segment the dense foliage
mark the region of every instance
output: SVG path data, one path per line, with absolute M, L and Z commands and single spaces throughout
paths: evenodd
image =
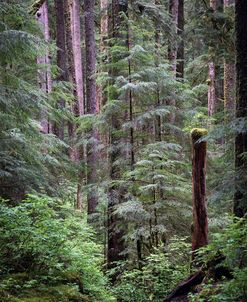
M 247 224 L 246 218 L 238 219 L 234 218 L 234 222 L 229 225 L 223 233 L 215 233 L 211 243 L 200 251 L 200 256 L 205 263 L 212 261 L 218 257 L 224 258 L 223 262 L 218 265 L 220 269 L 225 269 L 229 270 L 228 278 L 223 278 L 215 283 L 215 277 L 212 271 L 209 271 L 199 294 L 193 296 L 192 301 L 209 301 L 245 301 L 247 293 L 246 283 L 247 279 L 247 256 L 246 252 L 247 236 Z
M 247 128 L 246 111 L 236 105 L 235 89 L 247 83 L 235 84 L 235 54 L 234 1 L 223 1 L 155 0 L 132 1 L 122 0 L 45 0 L 9 0 L 0 2 L 0 302 L 108 302 L 112 301 L 133 302 L 160 302 L 181 282 L 197 270 L 196 261 L 205 272 L 202 284 L 193 288 L 188 297 L 192 301 L 245 301 L 247 277 L 246 260 L 246 216 L 240 219 L 230 216 L 237 191 L 243 212 L 246 208 L 246 150 L 237 155 L 235 137 L 245 138 Z M 195 147 L 201 143 L 207 147 L 207 166 L 202 169 L 207 178 L 207 187 L 200 188 L 208 205 L 209 244 L 198 251 L 199 258 L 192 262 L 191 235 L 194 231 L 192 208 L 192 197 L 195 184 L 192 171 L 191 156 Z M 190 131 L 195 128 L 207 128 L 203 136 L 192 145 Z M 214 95 L 214 109 L 210 114 L 210 90 Z M 223 278 L 215 276 L 217 269 L 226 272 Z M 210 71 L 213 65 L 213 78 Z M 220 263 L 213 263 L 220 258 Z
M 1 201 L 0 228 L 1 232 L 0 239 L 0 261 L 1 271 L 0 276 L 1 280 L 0 291 L 2 301 L 41 301 L 39 297 L 43 295 L 47 302 L 53 301 L 57 298 L 61 301 L 110 301 L 111 297 L 106 290 L 106 280 L 100 268 L 103 260 L 101 254 L 102 246 L 98 245 L 94 242 L 94 235 L 92 230 L 86 223 L 82 215 L 76 215 L 69 204 L 57 199 L 55 200 L 45 197 L 29 196 L 27 200 L 22 201 L 18 206 L 12 207 L 8 206 L 7 201 Z

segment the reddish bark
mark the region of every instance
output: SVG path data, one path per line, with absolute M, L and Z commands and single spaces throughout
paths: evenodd
M 186 280 L 181 283 L 173 290 L 171 294 L 170 294 L 165 298 L 164 302 L 179 301 L 190 301 L 187 299 L 187 295 L 194 287 L 202 282 L 204 277 L 205 277 L 205 272 L 204 272 L 201 270 L 199 270 L 199 271 L 193 274 Z M 174 300 L 178 298 L 180 298 L 180 300 Z
M 193 150 L 192 163 L 192 175 L 193 197 L 193 223 L 192 240 L 192 244 L 193 258 L 195 255 L 195 251 L 208 243 L 208 220 L 207 216 L 206 195 L 206 153 L 207 143 L 203 141 L 198 141 L 201 137 L 207 133 L 205 129 L 193 129 L 191 134 L 192 138 L 192 146 Z

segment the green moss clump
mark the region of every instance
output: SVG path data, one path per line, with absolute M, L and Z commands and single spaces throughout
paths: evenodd
M 202 137 L 207 135 L 208 134 L 208 130 L 204 128 L 194 128 L 194 130 L 193 128 L 191 132 L 191 136 L 194 142 L 195 141 L 196 141 Z

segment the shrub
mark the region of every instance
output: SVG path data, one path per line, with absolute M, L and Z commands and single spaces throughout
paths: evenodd
M 0 275 L 1 281 L 0 290 L 7 292 L 15 296 L 20 296 L 28 290 L 34 289 L 39 290 L 44 287 L 67 285 L 79 294 L 85 294 L 92 297 L 92 301 L 112 301 L 106 290 L 107 281 L 100 269 L 102 261 L 101 256 L 101 246 L 97 244 L 93 241 L 94 235 L 92 230 L 86 223 L 85 219 L 79 214 L 76 216 L 74 210 L 60 201 L 45 197 L 29 196 L 26 200 L 14 207 L 9 207 L 6 201 L 1 201 L 0 206 L 0 266 L 1 270 Z

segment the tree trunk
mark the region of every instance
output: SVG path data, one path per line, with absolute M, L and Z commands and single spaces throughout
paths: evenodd
M 247 118 L 247 2 L 243 0 L 236 0 L 235 17 L 236 39 L 236 71 L 237 75 L 236 92 L 237 92 L 236 99 L 236 118 Z M 236 179 L 236 188 L 234 202 L 234 214 L 239 217 L 243 217 L 247 211 L 247 189 L 247 177 L 246 179 L 247 171 L 247 161 L 246 157 L 240 156 L 245 152 L 247 152 L 247 132 L 245 128 L 241 133 L 237 134 L 235 142 L 235 157 Z
M 55 0 L 56 22 L 56 45 L 58 49 L 57 50 L 57 65 L 59 69 L 59 74 L 57 78 L 57 81 L 66 81 L 68 80 L 67 71 L 67 55 L 66 50 L 65 35 L 64 4 L 64 0 Z M 61 121 L 60 124 L 55 123 L 54 128 L 54 134 L 62 140 L 64 139 L 64 121 Z M 65 101 L 61 99 L 58 103 L 58 108 L 62 110 L 65 106 Z
M 193 198 L 193 220 L 192 241 L 192 245 L 193 257 L 195 257 L 196 250 L 208 243 L 208 221 L 207 217 L 206 196 L 206 153 L 207 143 L 203 141 L 202 142 L 198 141 L 201 137 L 207 134 L 207 129 L 196 129 L 198 128 L 192 130 L 191 134 L 192 140 L 193 155 L 192 158 L 192 176 Z
M 71 107 L 71 112 L 76 116 L 78 116 L 78 109 L 76 105 L 76 92 L 75 73 L 73 43 L 73 31 L 72 10 L 72 1 L 74 0 L 64 0 L 65 6 L 65 18 L 66 40 L 66 44 L 68 63 L 68 76 L 69 82 L 73 85 L 74 103 Z M 71 160 L 75 161 L 79 159 L 78 153 L 74 145 L 75 145 L 75 141 L 76 137 L 75 136 L 76 126 L 74 122 L 75 121 L 70 121 L 68 125 L 68 130 L 70 141 L 70 148 L 69 153 Z
M 101 15 L 100 24 L 100 52 L 102 57 L 101 62 L 102 65 L 105 61 L 107 56 L 107 43 L 106 41 L 108 37 L 108 0 L 100 0 Z M 104 105 L 105 105 L 106 101 L 106 97 L 104 93 L 104 88 L 101 83 L 97 88 L 97 102 L 98 110 L 99 112 Z
M 97 114 L 96 82 L 95 80 L 96 64 L 96 50 L 95 35 L 94 18 L 94 14 L 95 0 L 84 0 L 85 18 L 85 33 L 86 55 L 86 83 L 87 109 L 87 113 L 95 115 Z M 91 133 L 91 142 L 87 146 L 87 181 L 88 185 L 91 185 L 90 191 L 88 194 L 88 215 L 92 214 L 96 212 L 97 202 L 97 193 L 95 188 L 97 181 L 97 162 L 98 158 L 97 151 L 97 146 L 96 142 L 98 139 L 97 131 L 94 126 L 92 126 Z
M 172 69 L 175 79 L 177 72 L 177 63 L 178 47 L 177 43 L 176 38 L 173 37 L 169 43 L 168 56 L 169 61 L 172 67 Z M 179 0 L 170 0 L 169 3 L 169 11 L 171 15 L 173 23 L 174 28 L 174 32 L 175 36 L 178 32 L 177 30 L 178 24 L 178 16 Z M 169 105 L 173 106 L 172 107 L 171 109 L 172 113 L 170 113 L 169 118 L 171 124 L 174 124 L 175 120 L 175 107 L 176 103 L 175 99 L 173 99 L 169 101 Z
M 184 30 L 184 0 L 179 0 L 178 7 L 178 36 L 179 40 L 178 43 L 177 58 L 177 62 L 176 71 L 177 77 L 183 79 L 184 77 L 184 36 L 183 38 Z
M 84 106 L 83 83 L 83 71 L 81 53 L 81 45 L 80 22 L 80 8 L 78 0 L 65 0 L 65 16 L 66 24 L 65 22 L 66 34 L 66 44 L 68 63 L 68 77 L 70 82 L 73 86 L 74 102 L 71 108 L 71 111 L 74 117 L 78 117 L 84 113 Z M 76 131 L 77 127 L 76 122 L 72 120 L 69 122 L 68 129 L 70 141 L 70 157 L 72 161 L 79 162 L 83 157 L 83 151 L 75 146 L 76 144 Z M 83 172 L 79 169 L 78 178 L 77 194 L 76 205 L 76 209 L 80 211 L 82 207 L 81 192 L 82 180 Z
M 124 249 L 123 232 L 119 225 L 119 218 L 114 212 L 116 205 L 122 202 L 124 198 L 124 194 L 123 190 L 120 185 L 112 184 L 109 190 L 108 215 L 108 243 L 107 260 L 108 268 L 114 268 L 117 264 L 114 262 L 125 259 L 125 256 L 123 254 Z M 121 167 L 116 163 L 122 156 L 122 154 L 119 145 L 121 141 L 117 132 L 121 129 L 121 122 L 120 117 L 114 114 L 111 119 L 111 123 L 112 129 L 110 135 L 111 150 L 110 155 L 110 177 L 113 182 L 120 180 L 121 176 Z M 125 41 L 128 40 L 121 33 L 121 25 L 123 25 L 123 20 L 121 16 L 121 12 L 127 14 L 128 8 L 128 1 L 113 0 L 112 3 L 111 29 L 111 37 L 116 39 L 118 43 L 123 43 L 127 46 Z M 116 75 L 116 71 L 113 66 L 110 72 L 112 77 Z M 117 273 L 112 276 L 112 282 L 116 281 Z M 112 62 L 110 63 L 115 63 L 115 58 L 111 58 Z M 118 96 L 114 96 L 115 100 Z
M 170 0 L 169 5 L 169 12 L 170 12 L 174 27 L 174 34 L 177 34 L 178 20 L 178 16 L 179 0 Z M 177 44 L 176 39 L 173 38 L 171 42 L 170 40 L 170 44 L 169 47 L 170 47 L 168 55 L 169 60 L 172 65 L 172 69 L 174 73 L 175 76 L 176 74 L 177 55 Z
M 49 55 L 48 51 L 41 57 L 37 58 L 37 63 L 41 65 L 45 65 L 46 70 L 41 70 L 39 73 L 39 78 L 40 86 L 43 91 L 47 93 L 50 93 L 52 89 L 52 83 L 51 74 L 49 70 L 50 62 Z M 50 40 L 49 29 L 48 7 L 47 1 L 45 1 L 40 8 L 37 13 L 37 18 L 41 26 L 44 36 L 45 41 L 47 42 Z M 51 132 L 51 126 L 48 121 L 47 112 L 43 111 L 41 114 L 41 123 L 42 131 L 43 133 L 47 133 Z
M 214 61 L 210 61 L 208 67 L 209 65 L 208 80 L 208 116 L 211 117 L 212 117 L 215 111 L 216 98 L 215 85 L 215 65 Z M 217 2 L 216 0 L 210 0 L 210 8 L 214 11 L 216 10 Z
M 228 58 L 227 57 L 224 61 L 224 106 L 226 118 L 226 121 L 230 121 L 234 118 L 235 112 L 235 75 L 236 77 L 235 71 L 235 67 L 233 59 L 232 61 Z M 234 0 L 224 0 L 224 10 L 226 11 L 230 5 L 234 4 Z
M 84 80 L 82 64 L 81 38 L 80 12 L 80 4 L 79 0 L 73 0 L 72 5 L 72 10 L 73 32 L 72 36 L 73 42 L 74 62 L 75 70 L 75 76 L 76 92 L 78 107 L 78 112 L 79 116 L 83 115 L 84 113 L 84 88 L 83 90 L 84 84 Z

